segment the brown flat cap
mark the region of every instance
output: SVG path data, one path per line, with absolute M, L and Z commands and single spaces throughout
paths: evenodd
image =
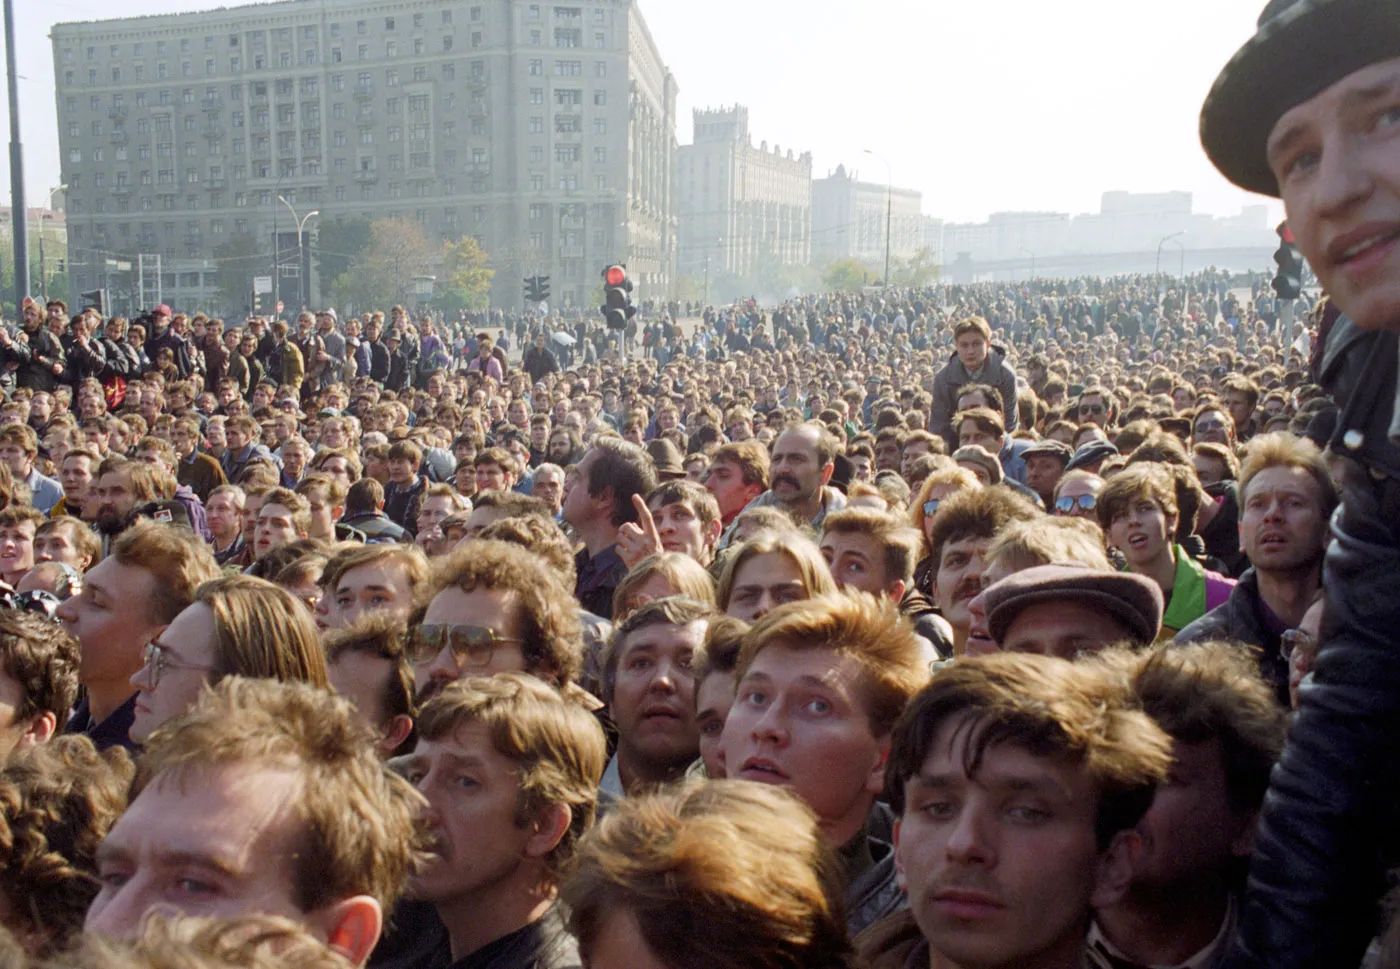
M 1153 642 L 1160 629 L 1164 608 L 1164 598 L 1158 585 L 1149 578 L 1129 572 L 1101 571 L 1076 564 L 1058 563 L 1031 568 L 1015 573 L 988 587 L 984 592 L 987 621 L 992 638 L 1000 644 L 1014 620 L 1022 610 L 1031 605 L 1056 601 L 1072 601 L 1098 608 L 1111 615 L 1131 631 L 1135 639 L 1144 644 Z
M 954 451 L 950 458 L 956 463 L 970 463 L 981 467 L 987 471 L 990 485 L 996 485 L 1001 484 L 1005 477 L 1003 468 L 998 456 L 993 454 L 983 447 L 975 444 L 963 446 Z

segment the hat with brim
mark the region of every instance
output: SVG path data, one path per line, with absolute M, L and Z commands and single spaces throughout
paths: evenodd
M 1269 136 L 1283 115 L 1354 72 L 1372 64 L 1400 56 L 1400 6 L 1389 0 L 1271 0 L 1260 16 L 1256 34 L 1235 54 L 1218 76 L 1201 110 L 1200 137 L 1207 156 L 1225 177 L 1238 186 L 1263 195 L 1280 197 L 1278 182 L 1267 160 L 1266 147 Z

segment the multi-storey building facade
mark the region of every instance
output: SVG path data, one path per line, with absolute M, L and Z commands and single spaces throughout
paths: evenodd
M 681 147 L 678 153 L 678 186 L 680 229 L 679 275 L 695 278 L 708 271 L 746 274 L 760 256 L 769 256 L 783 265 L 807 265 L 811 254 L 811 226 L 812 158 L 809 152 L 798 157 L 775 146 L 770 152 L 766 141 L 756 148 L 751 144 L 747 107 L 737 106 L 727 109 L 695 111 L 693 144 Z
M 161 255 L 164 299 L 187 307 L 215 300 L 216 250 L 242 236 L 271 263 L 280 259 L 279 285 L 289 306 L 302 291 L 315 304 L 331 281 L 314 278 L 315 219 L 306 224 L 308 242 L 298 260 L 298 222 L 317 209 L 320 223 L 339 217 L 415 218 L 436 238 L 477 237 L 497 269 L 492 305 L 519 306 L 524 275 L 550 275 L 553 303 L 588 304 L 604 264 L 625 260 L 643 298 L 667 296 L 673 284 L 676 232 L 672 195 L 676 86 L 633 0 L 473 0 L 291 0 L 196 13 L 60 24 L 52 32 L 64 182 L 69 186 L 70 259 L 76 290 L 100 284 L 104 257 Z
M 844 259 L 853 259 L 871 266 L 882 266 L 886 251 L 887 231 L 887 212 L 890 213 L 888 237 L 890 254 L 895 258 L 909 258 L 925 245 L 921 192 L 862 181 L 839 165 L 833 175 L 812 182 L 812 263 L 820 266 Z

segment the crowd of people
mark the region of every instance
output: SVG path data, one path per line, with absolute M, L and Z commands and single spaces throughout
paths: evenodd
M 873 291 L 653 314 L 635 333 L 508 313 L 446 324 L 396 308 L 342 319 L 332 310 L 232 324 L 159 306 L 136 321 L 27 301 L 0 351 L 0 950 L 7 966 L 370 969 L 829 967 L 965 969 L 1348 966 L 1400 967 L 1400 939 L 1382 902 L 1390 863 L 1389 629 L 1400 496 L 1387 469 L 1388 400 L 1369 405 L 1354 375 L 1396 363 L 1396 347 L 1364 336 L 1394 328 L 1382 248 L 1395 234 L 1327 232 L 1384 194 L 1315 84 L 1276 108 L 1287 138 L 1239 153 L 1210 132 L 1257 128 L 1259 113 L 1226 71 L 1206 107 L 1205 146 L 1227 177 L 1278 195 L 1329 297 L 1281 304 L 1258 275 L 1088 278 Z M 1353 28 L 1379 1 L 1275 2 L 1243 63 L 1300 31 Z M 1396 97 L 1370 73 L 1400 67 L 1337 61 L 1338 98 Z

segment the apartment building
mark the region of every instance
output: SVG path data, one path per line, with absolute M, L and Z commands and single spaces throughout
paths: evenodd
M 112 279 L 109 260 L 160 256 L 162 297 L 171 304 L 233 313 L 244 307 L 220 304 L 217 281 L 225 244 L 236 239 L 274 274 L 290 310 L 301 296 L 318 305 L 331 281 L 316 277 L 317 226 L 337 218 L 412 217 L 437 238 L 477 237 L 497 269 L 492 305 L 520 306 L 522 276 L 549 274 L 555 304 L 588 305 L 606 263 L 627 261 L 641 298 L 665 298 L 673 289 L 677 239 L 673 197 L 676 86 L 633 0 L 576 0 L 559 4 L 510 0 L 288 0 L 202 12 L 58 24 L 52 30 L 63 182 L 68 185 L 69 259 L 75 291 L 108 284 L 116 294 L 132 290 L 130 280 Z
M 780 265 L 807 265 L 811 252 L 812 155 L 808 152 L 797 156 L 765 141 L 755 148 L 749 129 L 748 108 L 736 105 L 730 108 L 694 111 L 693 143 L 679 148 L 677 174 L 680 226 L 679 275 L 697 280 L 705 272 L 747 274 L 759 258 L 776 260 Z

